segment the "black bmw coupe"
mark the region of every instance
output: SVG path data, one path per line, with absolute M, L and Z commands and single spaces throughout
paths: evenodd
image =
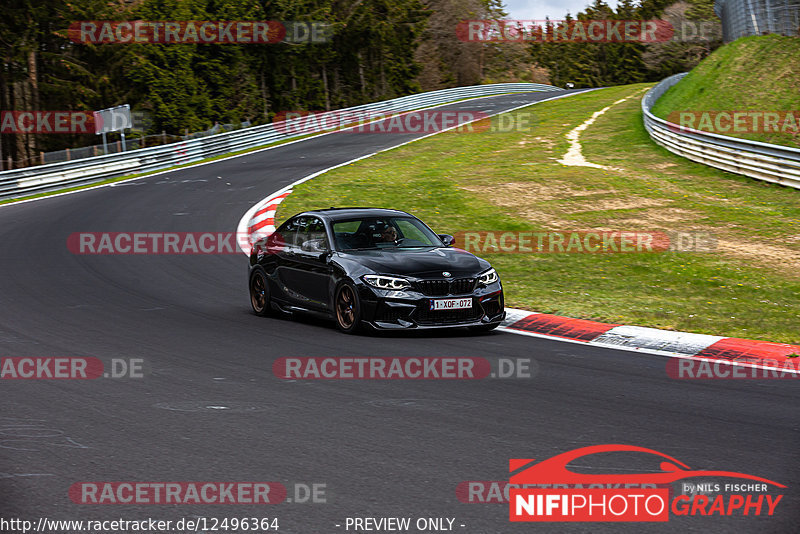
M 369 208 L 332 208 L 301 213 L 287 220 L 271 235 L 255 243 L 250 254 L 249 287 L 251 303 L 256 315 L 267 315 L 273 310 L 310 312 L 334 319 L 339 329 L 346 333 L 353 333 L 366 325 L 376 329 L 408 329 L 460 327 L 486 331 L 496 328 L 505 317 L 503 290 L 498 275 L 487 261 L 452 246 L 454 239 L 451 235 L 438 235 L 419 219 L 403 211 Z

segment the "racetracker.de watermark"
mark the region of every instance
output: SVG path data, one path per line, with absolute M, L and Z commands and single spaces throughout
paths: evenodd
M 70 24 L 68 31 L 69 38 L 74 42 L 84 44 L 270 44 L 285 42 L 293 44 L 316 43 L 327 43 L 333 35 L 332 26 L 326 22 L 314 21 L 205 21 L 199 20 L 177 21 L 146 21 L 142 20 L 126 21 L 96 20 L 98 21 L 77 21 Z
M 544 232 L 522 231 L 460 231 L 455 234 L 455 246 L 475 254 L 488 253 L 588 253 L 593 254 L 624 253 L 677 252 L 709 252 L 716 249 L 716 237 L 708 232 L 692 232 L 662 231 L 652 232 L 630 231 L 550 231 Z
M 5 111 L 0 111 L 0 134 L 84 134 L 95 133 L 98 122 L 102 120 L 90 111 Z
M 458 484 L 455 490 L 457 499 L 462 503 L 477 504 L 510 503 L 510 490 L 517 488 L 543 488 L 580 489 L 585 487 L 595 489 L 612 489 L 621 487 L 625 489 L 640 488 L 651 488 L 664 487 L 670 490 L 669 486 L 645 483 L 611 484 L 532 484 L 515 485 L 503 480 L 495 481 L 488 481 L 472 480 L 470 481 L 463 481 Z
M 216 481 L 196 482 L 118 482 L 78 482 L 69 487 L 68 493 L 70 500 L 77 504 L 145 504 L 168 505 L 197 504 L 277 504 L 285 501 L 287 494 L 286 486 L 278 482 L 220 482 Z
M 659 19 L 647 20 L 463 20 L 456 25 L 456 34 L 459 40 L 467 42 L 511 42 L 570 43 L 631 43 L 648 44 L 674 41 L 687 42 L 703 42 L 719 40 L 722 34 L 720 21 L 705 20 L 681 21 L 677 27 L 668 21 Z
M 95 357 L 2 357 L 0 361 L 0 379 L 13 380 L 90 380 L 100 378 L 143 378 L 145 374 L 144 360 L 140 358 L 112 358 L 106 368 L 103 361 Z
M 222 232 L 80 232 L 70 234 L 67 239 L 67 248 L 71 253 L 79 255 L 156 255 L 239 254 L 238 245 L 250 247 L 250 235 L 246 233 Z
M 349 379 L 372 380 L 469 380 L 492 378 L 509 379 L 523 379 L 532 378 L 538 370 L 536 363 L 529 358 L 495 358 L 489 359 L 481 357 L 281 357 L 273 363 L 273 374 L 278 378 L 290 380 L 316 380 Z
M 800 111 L 768 110 L 686 110 L 670 112 L 667 117 L 668 126 L 671 130 L 680 132 L 689 131 L 701 131 L 725 135 L 749 133 L 800 135 Z
M 782 361 L 766 358 L 760 361 L 760 365 L 742 365 L 732 362 L 719 361 L 702 358 L 672 358 L 667 361 L 666 368 L 667 374 L 671 379 L 692 380 L 744 380 L 800 379 L 800 356 Z
M 537 119 L 533 112 L 508 113 L 491 116 L 481 111 L 425 110 L 404 112 L 372 110 L 355 111 L 347 110 L 326 112 L 297 110 L 278 112 L 272 121 L 277 131 L 287 134 L 304 134 L 333 132 L 356 133 L 416 134 L 423 133 L 437 133 L 445 131 L 460 133 L 491 133 L 532 132 Z

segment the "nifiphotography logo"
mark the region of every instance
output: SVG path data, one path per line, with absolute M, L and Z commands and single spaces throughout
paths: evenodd
M 766 494 L 769 485 L 782 488 L 786 486 L 761 477 L 729 471 L 695 470 L 675 458 L 654 450 L 620 443 L 585 447 L 566 452 L 537 463 L 532 459 L 509 459 L 510 479 L 509 520 L 513 522 L 665 522 L 669 520 L 670 511 L 677 516 L 728 516 L 733 515 L 772 516 L 784 495 Z M 567 464 L 594 454 L 610 452 L 633 452 L 650 454 L 660 457 L 660 471 L 635 474 L 587 474 L 571 471 Z M 695 477 L 723 477 L 733 479 L 746 479 L 748 483 L 736 482 L 696 484 L 681 483 L 681 495 L 671 496 L 668 484 Z M 695 491 L 700 487 L 711 492 L 723 492 L 715 496 Z

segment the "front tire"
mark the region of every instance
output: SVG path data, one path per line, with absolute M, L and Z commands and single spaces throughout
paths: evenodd
M 361 321 L 361 306 L 357 291 L 351 282 L 343 282 L 337 288 L 334 297 L 334 307 L 336 324 L 338 329 L 344 333 L 351 334 L 355 333 L 360 329 Z
M 251 305 L 255 314 L 263 317 L 269 315 L 270 311 L 270 298 L 269 289 L 265 272 L 259 268 L 254 270 L 250 277 L 249 287 L 250 291 L 250 297 Z

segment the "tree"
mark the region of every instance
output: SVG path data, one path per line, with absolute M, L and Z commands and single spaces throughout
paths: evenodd
M 682 41 L 678 35 L 668 42 L 575 42 L 561 43 L 553 42 L 535 43 L 530 46 L 531 56 L 536 63 L 547 69 L 553 82 L 558 86 L 572 81 L 578 87 L 595 87 L 660 80 L 669 75 L 690 69 L 722 43 L 714 39 L 696 42 Z M 643 0 L 638 6 L 631 0 L 621 0 L 615 11 L 602 0 L 595 1 L 576 17 L 578 21 L 605 20 L 648 20 L 663 16 L 676 28 L 681 28 L 681 24 L 695 16 L 707 16 L 713 5 L 713 0 L 691 0 L 691 4 L 666 0 Z M 565 25 L 571 24 L 572 18 L 567 14 Z

